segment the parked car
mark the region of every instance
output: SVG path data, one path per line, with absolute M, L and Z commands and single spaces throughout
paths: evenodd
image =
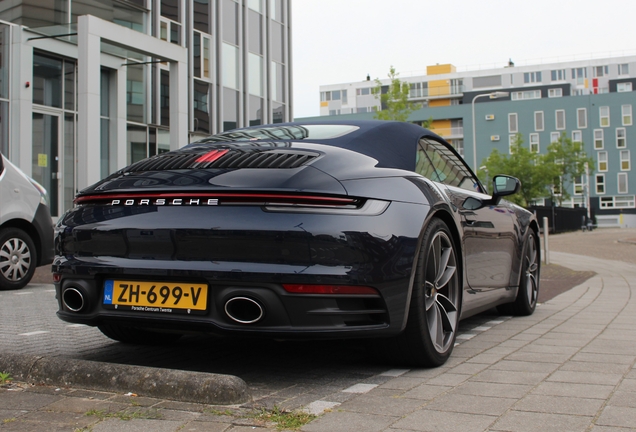
M 34 180 L 26 175 L 0 153 L 0 290 L 22 289 L 32 278 L 37 266 L 49 264 L 53 261 L 53 226 L 47 201 L 48 197 L 46 190 Z
M 169 342 L 188 332 L 292 338 L 375 338 L 373 343 L 399 363 L 435 366 L 443 364 L 452 352 L 459 320 L 496 306 L 518 315 L 530 315 L 536 307 L 540 270 L 538 225 L 532 213 L 501 199 L 518 191 L 520 184 L 514 177 L 495 176 L 491 196 L 450 144 L 430 131 L 409 123 L 370 121 L 350 121 L 322 123 L 291 123 L 239 129 L 205 138 L 175 151 L 159 154 L 131 165 L 77 194 L 76 207 L 61 218 L 56 228 L 56 256 L 53 267 L 61 320 L 96 326 L 108 337 L 126 343 Z

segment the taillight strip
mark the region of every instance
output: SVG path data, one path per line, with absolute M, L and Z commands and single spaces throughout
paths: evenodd
M 225 201 L 234 203 L 239 202 L 290 203 L 301 203 L 313 205 L 344 206 L 355 206 L 359 204 L 359 200 L 352 198 L 311 195 L 280 194 L 264 193 L 143 193 L 127 193 L 125 194 L 109 194 L 87 195 L 77 197 L 74 201 L 75 204 L 85 204 L 89 203 L 102 204 L 113 204 L 114 201 L 120 201 L 116 204 L 127 205 L 148 205 L 150 201 L 161 199 L 167 202 L 171 200 L 201 199 Z
M 374 288 L 366 286 L 334 285 L 324 285 L 302 284 L 284 284 L 282 285 L 286 292 L 294 294 L 309 294 L 332 295 L 372 295 L 379 296 L 379 292 Z

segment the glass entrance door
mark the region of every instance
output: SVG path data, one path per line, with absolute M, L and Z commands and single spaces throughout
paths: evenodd
M 32 160 L 32 177 L 49 192 L 51 216 L 56 217 L 60 217 L 60 174 L 61 170 L 60 161 L 59 147 L 61 140 L 61 115 L 52 113 L 33 112 Z

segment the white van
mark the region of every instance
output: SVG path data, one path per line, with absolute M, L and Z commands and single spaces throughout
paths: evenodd
M 53 231 L 53 225 L 48 204 L 48 198 L 46 190 L 0 154 L 0 290 L 21 289 L 32 279 L 36 267 L 52 263 L 54 254 Z

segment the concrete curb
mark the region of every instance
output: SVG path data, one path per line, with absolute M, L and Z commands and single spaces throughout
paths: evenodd
M 55 386 L 64 386 L 112 392 L 133 393 L 142 396 L 186 402 L 217 405 L 241 404 L 252 399 L 246 383 L 236 376 L 117 364 L 106 363 L 55 357 L 51 358 L 29 355 L 0 353 L 0 371 L 10 373 L 12 378 L 18 381 Z

